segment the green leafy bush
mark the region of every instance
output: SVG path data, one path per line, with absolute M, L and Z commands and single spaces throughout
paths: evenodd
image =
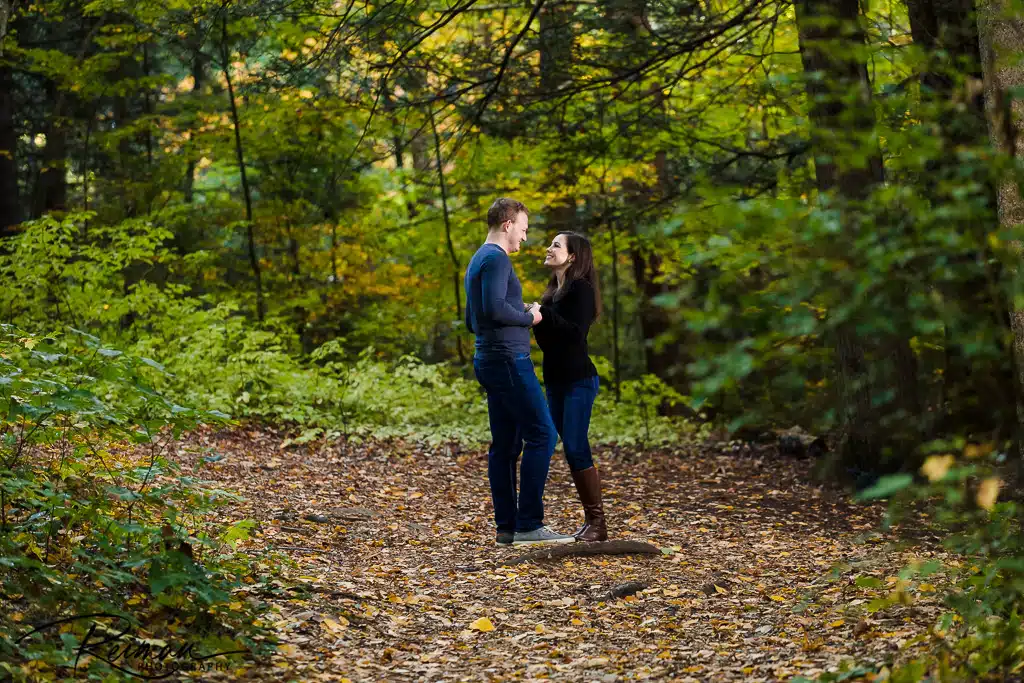
M 926 671 L 936 672 L 940 680 L 1002 680 L 1024 668 L 1024 637 L 1021 630 L 1021 606 L 1024 602 L 1024 544 L 1021 521 L 1024 510 L 1018 500 L 1006 499 L 1007 481 L 1016 480 L 1014 468 L 1009 466 L 1007 452 L 990 443 L 959 441 L 929 444 L 933 452 L 923 462 L 918 479 L 904 473 L 887 476 L 860 494 L 863 499 L 891 497 L 889 521 L 898 521 L 908 510 L 930 509 L 935 526 L 944 534 L 944 544 L 965 561 L 944 568 L 953 576 L 955 588 L 944 597 L 950 611 L 939 618 L 933 629 L 935 647 L 930 655 L 893 669 L 892 681 L 917 681 Z
M 237 532 L 224 535 L 206 518 L 221 505 L 236 499 L 233 494 L 203 485 L 195 473 L 183 472 L 167 453 L 178 434 L 203 422 L 221 422 L 225 415 L 186 408 L 148 387 L 142 377 L 159 371 L 157 362 L 117 351 L 82 331 L 36 337 L 10 325 L 0 325 L 0 670 L 22 681 L 64 676 L 103 675 L 141 665 L 96 644 L 105 628 L 128 632 L 112 641 L 125 645 L 155 638 L 205 654 L 230 651 L 256 653 L 261 649 L 260 603 L 241 602 L 233 594 L 257 573 L 252 561 L 231 548 Z M 152 657 L 149 663 L 157 668 L 188 666 L 198 661 L 191 657 Z

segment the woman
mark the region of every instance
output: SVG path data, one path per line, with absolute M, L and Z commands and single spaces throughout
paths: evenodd
M 590 241 L 582 235 L 571 232 L 557 234 L 548 249 L 544 263 L 553 273 L 540 305 L 542 321 L 533 328 L 538 344 L 544 353 L 542 367 L 549 408 L 555 426 L 562 439 L 565 455 L 585 513 L 585 524 L 575 535 L 579 541 L 605 541 L 607 536 L 599 473 L 593 462 L 588 436 L 590 418 L 599 383 L 596 369 L 588 354 L 587 339 L 590 326 L 600 313 L 601 304 L 597 276 Z

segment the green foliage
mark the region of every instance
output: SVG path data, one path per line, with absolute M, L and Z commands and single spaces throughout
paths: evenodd
M 91 216 L 72 214 L 59 221 L 50 217 L 26 224 L 7 255 L 0 255 L 0 275 L 15 283 L 0 295 L 13 320 L 25 325 L 80 325 L 106 338 L 119 339 L 130 352 L 148 360 L 139 370 L 156 390 L 184 404 L 239 417 L 291 424 L 303 430 L 300 439 L 414 436 L 434 443 L 453 440 L 480 443 L 489 439 L 485 403 L 479 386 L 450 363 L 427 363 L 409 354 L 390 360 L 371 345 L 354 353 L 347 338 L 332 339 L 304 357 L 298 352 L 299 340 L 283 318 L 270 318 L 262 327 L 253 326 L 237 302 L 192 296 L 173 277 L 205 269 L 209 256 L 199 251 L 180 258 L 169 247 L 170 232 L 160 225 L 178 219 L 164 214 L 103 229 L 88 225 Z M 592 432 L 597 442 L 650 445 L 671 444 L 694 434 L 687 421 L 662 417 L 662 410 L 682 405 L 685 399 L 653 374 L 621 383 L 621 402 L 614 402 L 607 361 L 596 359 L 607 379 L 595 409 Z M 129 268 L 162 269 L 164 282 L 130 281 Z
M 221 422 L 225 415 L 186 408 L 153 390 L 143 379 L 159 366 L 153 361 L 117 350 L 82 332 L 35 336 L 8 324 L 0 328 L 0 657 L 7 673 L 20 681 L 67 674 L 75 668 L 79 645 L 88 644 L 91 614 L 116 615 L 133 636 L 192 642 L 198 651 L 261 651 L 260 603 L 239 603 L 234 595 L 257 570 L 253 561 L 224 545 L 241 538 L 238 526 L 222 537 L 206 518 L 220 506 L 236 499 L 233 494 L 204 486 L 195 472 L 183 472 L 166 451 L 181 432 L 205 422 Z M 113 674 L 116 658 L 93 657 L 77 662 L 77 676 Z M 44 626 L 57 618 L 70 620 L 60 628 Z
M 895 523 L 907 516 L 920 518 L 920 510 L 928 510 L 930 522 L 941 533 L 953 559 L 943 567 L 907 567 L 900 574 L 900 578 L 941 570 L 952 578 L 954 587 L 944 598 L 949 611 L 939 617 L 931 632 L 935 647 L 926 655 L 893 667 L 890 681 L 916 681 L 929 672 L 939 681 L 999 680 L 1024 666 L 1024 640 L 1021 629 L 1020 606 L 1024 600 L 1024 546 L 1021 523 L 1024 511 L 1018 499 L 1008 497 L 1007 481 L 1017 480 L 1007 453 L 992 443 L 967 442 L 962 439 L 950 442 L 934 442 L 927 445 L 931 452 L 924 460 L 917 479 L 906 473 L 885 477 L 859 495 L 863 498 L 891 497 L 887 524 Z M 873 601 L 867 608 L 874 613 L 910 599 L 906 594 Z M 872 579 L 863 576 L 857 585 Z

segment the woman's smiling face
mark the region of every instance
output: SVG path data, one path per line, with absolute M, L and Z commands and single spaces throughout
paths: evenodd
M 567 266 L 571 262 L 573 257 L 569 253 L 567 247 L 567 241 L 564 235 L 558 234 L 552 241 L 546 252 L 546 257 L 544 261 L 545 266 L 555 269 Z

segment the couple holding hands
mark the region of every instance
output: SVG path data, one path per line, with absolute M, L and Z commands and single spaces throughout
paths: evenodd
M 568 231 L 556 235 L 546 253 L 545 264 L 553 274 L 540 302 L 524 306 L 521 286 L 509 258 L 528 237 L 528 211 L 521 202 L 501 197 L 487 210 L 488 238 L 471 259 L 465 277 L 467 327 L 476 336 L 474 371 L 486 394 L 492 442 L 488 455 L 488 473 L 499 545 L 522 545 L 602 541 L 607 539 L 599 473 L 592 460 L 588 436 L 590 417 L 599 384 L 596 370 L 588 355 L 587 335 L 600 310 L 600 295 L 591 245 L 586 237 Z M 583 527 L 573 535 L 558 534 L 544 525 L 543 496 L 551 458 L 559 435 L 585 515 Z M 530 355 L 530 327 L 544 355 L 542 367 L 547 400 L 538 381 Z

